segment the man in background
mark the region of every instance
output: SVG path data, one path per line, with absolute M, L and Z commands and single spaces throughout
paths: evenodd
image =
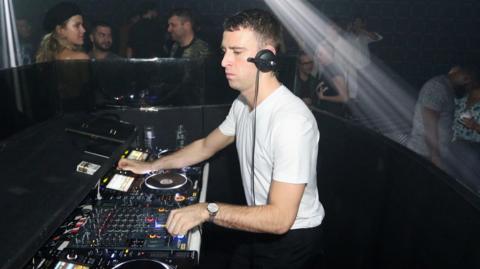
M 108 23 L 104 22 L 97 22 L 92 25 L 92 30 L 89 36 L 89 38 L 92 44 L 92 48 L 90 52 L 89 51 L 89 56 L 93 59 L 101 60 L 110 59 L 116 59 L 121 58 L 111 51 L 112 43 L 113 42 L 112 37 L 112 28 Z
M 176 58 L 203 58 L 209 56 L 210 52 L 208 44 L 204 41 L 196 37 L 195 32 L 195 22 L 191 10 L 184 8 L 178 8 L 180 9 L 175 9 L 170 13 L 168 21 L 168 32 L 172 41 L 174 42 L 169 51 L 169 56 Z
M 369 30 L 365 19 L 361 17 L 356 17 L 352 23 L 347 26 L 347 32 L 345 37 L 352 47 L 346 54 L 348 65 L 349 63 L 347 81 L 350 98 L 362 98 L 362 91 L 369 91 L 370 84 L 368 75 L 371 69 L 371 61 L 370 44 L 376 42 L 380 41 L 384 38 L 379 33 Z
M 408 141 L 407 142 L 407 147 L 423 156 L 439 167 L 444 168 L 444 161 L 448 154 L 448 150 L 449 144 L 452 138 L 452 125 L 454 110 L 455 89 L 463 86 L 469 83 L 470 79 L 467 73 L 459 66 L 455 66 L 445 75 L 439 75 L 429 80 L 425 83 L 420 91 L 415 108 L 412 130 Z
M 28 19 L 24 17 L 20 17 L 16 19 L 16 24 L 17 30 L 20 46 L 20 64 L 24 64 L 24 65 L 33 63 L 34 61 L 35 50 L 34 43 L 32 39 L 32 30 L 31 25 Z
M 163 48 L 164 44 L 164 37 L 163 28 L 158 20 L 158 14 L 156 2 L 145 2 L 140 4 L 139 12 L 141 15 L 141 19 L 133 25 L 128 36 L 127 58 L 145 58 L 164 57 L 165 55 Z

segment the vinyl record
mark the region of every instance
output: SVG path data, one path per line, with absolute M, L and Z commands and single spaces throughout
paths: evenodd
M 151 175 L 145 179 L 145 185 L 148 189 L 155 190 L 169 190 L 176 189 L 180 188 L 186 184 L 188 180 L 186 176 L 182 174 L 176 173 L 163 173 L 161 174 L 157 174 Z
M 146 259 L 139 259 L 137 260 L 132 260 L 126 261 L 116 265 L 111 269 L 172 269 L 172 267 L 167 264 L 164 263 L 159 261 Z

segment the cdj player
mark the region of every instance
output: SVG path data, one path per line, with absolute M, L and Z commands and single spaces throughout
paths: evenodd
M 205 201 L 206 184 L 208 179 L 208 164 L 173 170 L 166 170 L 144 175 L 137 175 L 130 172 L 118 170 L 114 167 L 100 178 L 97 185 L 40 250 L 25 268 L 64 269 L 62 268 L 102 269 L 113 268 L 117 269 L 132 268 L 163 268 L 168 269 L 193 268 L 198 262 L 200 247 L 200 232 L 197 227 L 184 236 L 170 236 L 165 227 L 169 212 L 174 209 Z M 158 157 L 147 150 L 135 148 L 125 151 L 121 158 L 150 161 Z

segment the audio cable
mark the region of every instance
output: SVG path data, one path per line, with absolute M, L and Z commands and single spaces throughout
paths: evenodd
M 253 105 L 254 112 L 253 119 L 253 130 L 252 134 L 253 138 L 252 143 L 252 150 L 251 171 L 251 187 L 252 191 L 253 203 L 254 207 L 256 205 L 255 192 L 254 186 L 255 170 L 254 162 L 255 160 L 255 147 L 256 141 L 255 143 L 256 137 L 256 123 L 257 103 L 259 83 L 259 78 L 260 70 L 257 69 L 255 85 L 255 91 Z

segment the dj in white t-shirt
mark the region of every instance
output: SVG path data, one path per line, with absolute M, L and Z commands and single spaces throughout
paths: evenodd
M 255 158 L 254 165 L 255 169 L 254 192 L 252 191 L 251 172 L 254 113 L 247 104 L 245 98 L 241 95 L 235 100 L 226 119 L 219 128 L 224 135 L 235 136 L 245 195 L 249 206 L 254 204 L 253 194 L 255 196 L 255 205 L 267 205 L 271 181 L 276 180 L 281 182 L 306 185 L 295 222 L 291 229 L 315 227 L 320 224 L 324 215 L 324 210 L 319 201 L 316 179 L 316 170 L 319 134 L 317 123 L 311 112 L 300 99 L 293 95 L 283 84 L 258 105 L 256 117 Z

